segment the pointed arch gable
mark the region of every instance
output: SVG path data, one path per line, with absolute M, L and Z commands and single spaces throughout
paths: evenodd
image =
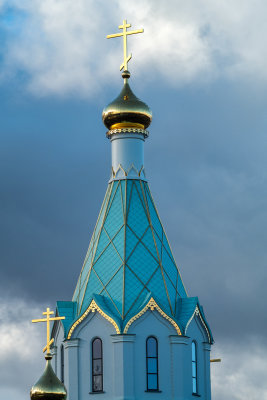
M 140 318 L 144 313 L 150 309 L 151 311 L 156 310 L 168 321 L 172 324 L 177 332 L 178 335 L 182 335 L 180 328 L 177 323 L 162 310 L 158 305 L 155 300 L 151 297 L 150 299 L 144 308 L 138 313 L 129 320 L 125 326 L 123 332 L 125 335 L 128 331 L 133 322 Z
M 204 329 L 207 334 L 208 340 L 209 338 L 209 343 L 212 343 L 213 341 L 212 336 L 210 330 L 198 305 L 197 305 L 194 310 L 193 314 L 192 315 L 188 321 L 185 328 L 185 335 L 186 335 L 188 328 L 190 324 L 195 316 L 198 316 Z
M 92 300 L 89 306 L 81 316 L 80 318 L 73 323 L 69 330 L 67 337 L 67 339 L 71 339 L 71 337 L 73 333 L 76 328 L 86 317 L 90 312 L 97 312 L 113 325 L 115 329 L 117 334 L 120 334 L 120 329 L 117 323 L 99 307 L 95 300 Z

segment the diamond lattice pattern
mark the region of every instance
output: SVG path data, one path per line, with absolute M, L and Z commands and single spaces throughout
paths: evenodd
M 166 313 L 174 316 L 176 303 L 178 298 L 187 296 L 181 277 L 173 256 L 164 230 L 159 217 L 147 183 L 140 180 L 123 180 L 111 182 L 108 187 L 83 266 L 72 300 L 78 303 L 78 315 L 85 311 L 94 294 L 99 294 L 108 297 L 119 317 L 124 320 L 131 317 L 150 293 Z

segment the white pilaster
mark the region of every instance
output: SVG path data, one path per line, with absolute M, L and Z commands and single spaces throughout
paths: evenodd
M 52 357 L 53 357 L 51 361 L 52 366 L 55 373 L 56 375 L 57 373 L 57 346 L 53 346 L 50 350 Z
M 117 400 L 130 400 L 134 399 L 134 347 L 135 335 L 125 334 L 126 335 L 111 335 L 111 339 L 113 344 L 114 356 L 113 380 L 114 386 L 114 398 Z
M 79 392 L 78 387 L 78 377 L 79 373 L 78 362 L 78 355 L 79 339 L 72 339 L 63 342 L 64 346 L 64 383 L 67 389 L 68 395 L 68 400 L 75 400 L 79 398 L 78 395 Z
M 208 343 L 203 343 L 204 357 L 204 376 L 205 384 L 204 382 L 205 388 L 205 400 L 210 400 L 211 398 L 211 389 L 210 370 L 210 355 L 211 345 Z
M 172 394 L 172 398 L 182 400 L 191 398 L 192 392 L 191 375 L 191 349 L 189 345 L 190 343 L 190 338 L 184 336 L 174 335 L 169 336 L 170 340 L 171 350 L 171 376 Z

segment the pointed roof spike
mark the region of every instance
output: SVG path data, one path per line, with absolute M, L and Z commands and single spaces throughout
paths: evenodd
M 94 253 L 95 257 L 86 259 L 83 271 L 80 276 L 77 285 L 80 289 L 79 295 L 75 292 L 73 300 L 78 302 L 78 315 L 88 307 L 93 295 L 101 294 L 109 299 L 122 319 L 131 317 L 135 309 L 135 304 L 149 293 L 156 298 L 158 303 L 168 315 L 174 315 L 177 298 L 187 298 L 186 292 L 169 246 L 167 246 L 167 240 L 147 183 L 129 179 L 127 182 L 119 181 L 109 184 L 114 186 L 105 198 L 102 207 L 103 213 L 101 225 L 98 229 L 98 241 Z

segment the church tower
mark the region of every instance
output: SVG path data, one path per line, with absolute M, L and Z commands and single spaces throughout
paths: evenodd
M 53 345 L 52 349 L 54 370 L 67 389 L 69 400 L 79 400 L 94 399 L 94 395 L 99 394 L 102 400 L 154 400 L 156 395 L 157 400 L 188 400 L 197 397 L 207 400 L 211 400 L 210 385 L 210 346 L 214 340 L 198 298 L 188 296 L 164 229 L 151 194 L 145 171 L 144 156 L 144 144 L 149 135 L 148 129 L 152 119 L 152 113 L 148 106 L 136 97 L 129 85 L 130 74 L 128 70 L 128 62 L 132 56 L 127 54 L 127 35 L 143 31 L 128 31 L 131 25 L 124 21 L 120 28 L 122 33 L 107 36 L 110 37 L 122 36 L 124 43 L 124 62 L 122 66 L 123 87 L 118 97 L 104 109 L 102 116 L 111 145 L 112 162 L 111 175 L 105 196 L 74 293 L 72 301 L 58 301 L 56 317 L 66 317 L 55 321 L 52 331 Z

